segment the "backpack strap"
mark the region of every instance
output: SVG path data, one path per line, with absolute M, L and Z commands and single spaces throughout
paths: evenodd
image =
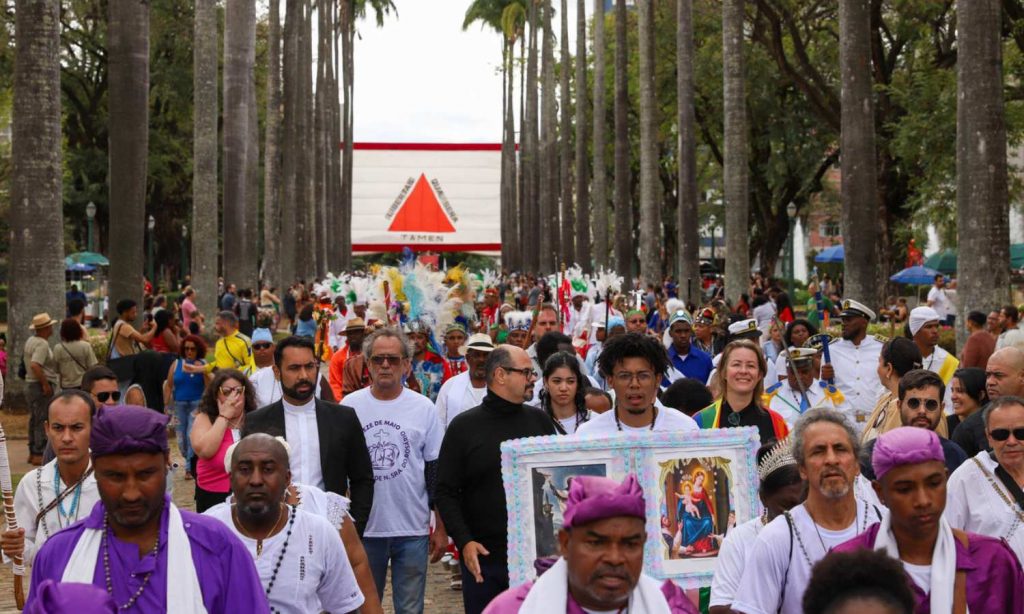
M 790 540 L 786 567 L 780 593 L 779 605 L 777 613 L 781 614 L 784 600 L 786 587 L 788 583 L 788 573 L 791 565 L 793 553 L 794 531 L 794 521 L 789 511 L 787 510 L 783 512 L 789 531 Z

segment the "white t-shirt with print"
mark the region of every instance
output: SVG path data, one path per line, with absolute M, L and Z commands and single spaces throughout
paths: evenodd
M 700 429 L 692 418 L 677 410 L 662 407 L 657 407 L 657 413 L 653 428 L 649 425 L 641 427 L 630 427 L 623 423 L 616 424 L 615 409 L 599 414 L 593 415 L 590 420 L 580 425 L 576 433 L 580 435 L 607 434 L 620 432 L 619 425 L 622 432 L 643 432 L 647 431 L 662 432 L 695 432 Z
M 362 425 L 374 473 L 374 501 L 364 535 L 368 537 L 428 536 L 430 516 L 424 463 L 437 460 L 444 431 L 435 407 L 429 398 L 405 388 L 395 400 L 382 401 L 374 397 L 371 388 L 365 388 L 345 396 L 345 403 L 354 409 Z

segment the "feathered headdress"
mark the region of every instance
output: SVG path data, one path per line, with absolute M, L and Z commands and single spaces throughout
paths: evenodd
M 622 276 L 617 275 L 614 271 L 608 270 L 601 268 L 595 275 L 592 280 L 596 292 L 599 300 L 605 300 L 608 296 L 610 292 L 616 293 L 620 292 L 624 279 Z
M 367 305 L 369 300 L 369 290 L 372 283 L 372 279 L 362 276 L 353 275 L 348 278 L 345 290 L 346 299 L 350 304 L 355 305 L 359 304 L 363 305 Z
M 528 311 L 512 311 L 505 314 L 504 319 L 509 331 L 521 330 L 528 331 L 530 328 L 532 321 L 532 313 Z

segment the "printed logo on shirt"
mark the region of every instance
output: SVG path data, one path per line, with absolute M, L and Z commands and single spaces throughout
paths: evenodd
M 364 429 L 368 444 L 368 449 L 375 476 L 375 481 L 386 481 L 398 477 L 408 465 L 412 443 L 400 425 L 389 420 L 376 420 L 367 424 Z

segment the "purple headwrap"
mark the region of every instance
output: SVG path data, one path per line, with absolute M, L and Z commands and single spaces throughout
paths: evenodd
M 33 591 L 33 600 L 25 610 L 23 614 L 50 614 L 58 612 L 74 612 L 78 614 L 113 614 L 118 611 L 112 597 L 102 589 L 91 584 L 79 583 L 59 583 L 51 579 L 47 579 L 40 583 Z
M 90 441 L 90 447 L 93 458 L 111 454 L 128 454 L 140 452 L 165 452 L 169 450 L 167 435 L 168 416 L 147 408 L 134 406 L 100 407 L 93 420 Z
M 872 456 L 872 465 L 877 479 L 881 480 L 884 475 L 892 469 L 899 466 L 934 461 L 944 462 L 945 458 L 938 435 L 931 430 L 917 427 L 900 427 L 880 435 L 876 440 Z
M 634 475 L 629 474 L 621 484 L 609 478 L 593 476 L 578 476 L 573 478 L 568 494 L 563 525 L 566 529 L 608 518 L 622 516 L 645 518 L 645 503 L 642 489 Z

